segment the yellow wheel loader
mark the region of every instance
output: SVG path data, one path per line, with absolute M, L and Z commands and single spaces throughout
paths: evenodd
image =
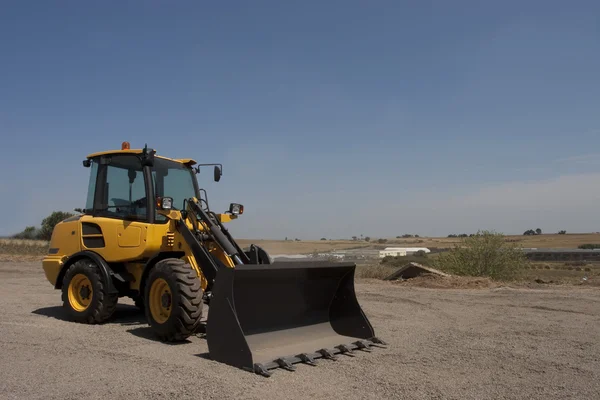
M 206 191 L 199 188 L 196 176 L 203 166 L 214 166 L 213 179 L 218 182 L 223 174 L 221 164 L 197 164 L 193 159 L 173 159 L 157 155 L 153 148 L 131 149 L 128 142 L 123 142 L 121 149 L 91 154 L 82 163 L 91 171 L 85 209 L 76 209 L 80 213 L 55 225 L 47 254 L 42 263 L 47 280 L 62 293 L 63 306 L 72 321 L 91 324 L 106 322 L 114 314 L 119 297 L 130 297 L 145 313 L 149 325 L 161 341 L 180 341 L 203 330 L 206 334 L 209 358 L 269 377 L 275 368 L 294 370 L 296 362 L 314 365 L 317 358 L 336 359 L 338 354 L 347 354 L 359 350 L 370 351 L 373 346 L 386 345 L 375 334 L 356 297 L 354 289 L 355 264 L 322 262 L 273 262 L 265 250 L 255 245 L 241 249 L 224 225 L 240 216 L 245 211 L 241 204 L 232 203 L 227 212 L 215 213 L 209 208 Z M 209 311 L 205 325 L 200 322 L 207 307 Z

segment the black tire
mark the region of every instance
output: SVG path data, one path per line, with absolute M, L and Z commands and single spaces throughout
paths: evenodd
M 63 307 L 66 311 L 70 319 L 76 322 L 90 324 L 95 324 L 105 322 L 114 314 L 118 301 L 118 294 L 109 294 L 100 271 L 95 262 L 88 258 L 84 258 L 73 263 L 66 272 L 63 280 L 62 289 L 62 295 Z M 84 310 L 77 310 L 72 303 L 73 298 L 69 299 L 69 288 L 74 277 L 84 275 L 89 281 L 88 290 L 91 289 L 92 293 L 87 297 L 92 299 Z
M 148 322 L 160 340 L 167 342 L 182 341 L 198 331 L 200 325 L 203 309 L 203 292 L 199 278 L 196 272 L 190 265 L 179 259 L 165 259 L 158 262 L 151 270 L 145 284 L 144 302 L 146 315 Z M 159 279 L 165 280 L 171 295 L 161 294 L 161 303 L 164 307 L 163 299 L 169 306 L 170 311 L 167 319 L 161 322 L 157 321 L 153 316 L 150 296 L 153 283 Z M 157 296 L 157 292 L 154 292 L 153 296 Z M 157 284 L 163 282 L 159 280 Z

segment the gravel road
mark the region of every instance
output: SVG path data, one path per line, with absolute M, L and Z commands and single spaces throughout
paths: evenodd
M 0 324 L 0 399 L 151 399 L 166 398 L 189 399 L 281 399 L 290 398 L 323 399 L 572 399 L 600 398 L 600 292 L 596 289 L 574 288 L 512 289 L 424 289 L 379 282 L 357 282 L 358 299 L 379 336 L 390 344 L 387 348 L 345 357 L 336 362 L 324 360 L 317 366 L 299 365 L 295 373 L 279 369 L 272 377 L 266 378 L 212 361 L 206 357 L 207 347 L 204 338 L 194 337 L 184 344 L 168 345 L 154 340 L 141 313 L 123 298 L 113 321 L 101 326 L 89 326 L 63 321 L 59 295 L 45 279 L 39 262 L 0 263 L 0 306 L 3 312 Z

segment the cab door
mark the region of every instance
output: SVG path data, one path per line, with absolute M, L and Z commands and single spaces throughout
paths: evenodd
M 150 201 L 148 194 L 151 183 L 151 176 L 148 167 L 143 167 L 140 159 L 137 154 L 123 153 L 119 154 L 104 155 L 95 160 L 97 169 L 96 180 L 89 186 L 94 188 L 93 205 L 93 210 L 81 219 L 82 227 L 82 249 L 93 251 L 101 255 L 107 262 L 115 262 L 139 259 L 145 257 L 149 224 L 154 216 L 154 202 Z

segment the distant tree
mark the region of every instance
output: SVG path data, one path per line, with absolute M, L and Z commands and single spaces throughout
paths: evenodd
M 536 232 L 537 235 L 541 235 L 542 234 L 542 230 L 539 228 L 537 228 L 535 232 Z
M 387 239 L 381 238 L 376 241 L 381 244 L 388 242 L 387 241 Z
M 367 242 L 368 242 L 372 239 L 368 236 L 367 236 L 363 239 Z
M 352 240 L 355 241 L 357 240 L 357 236 L 352 236 Z
M 464 238 L 469 236 L 465 233 L 458 235 L 458 237 Z
M 530 229 L 526 231 L 522 234 L 525 235 L 534 235 L 537 233 L 531 229 Z
M 420 236 L 417 234 L 414 235 L 415 238 L 419 238 Z
M 562 235 L 566 234 L 566 230 L 561 230 L 557 233 Z
M 13 238 L 18 239 L 36 239 L 36 238 L 39 234 L 34 226 L 28 226 L 21 232 L 17 234 L 13 235 Z
M 285 241 L 288 241 L 288 237 L 285 237 Z
M 319 239 L 322 241 L 326 241 L 328 239 L 324 238 Z
M 58 211 L 54 211 L 47 217 L 43 220 L 41 224 L 41 228 L 39 232 L 38 239 L 45 240 L 50 240 L 54 227 L 60 222 L 74 215 L 74 214 L 66 212 Z

